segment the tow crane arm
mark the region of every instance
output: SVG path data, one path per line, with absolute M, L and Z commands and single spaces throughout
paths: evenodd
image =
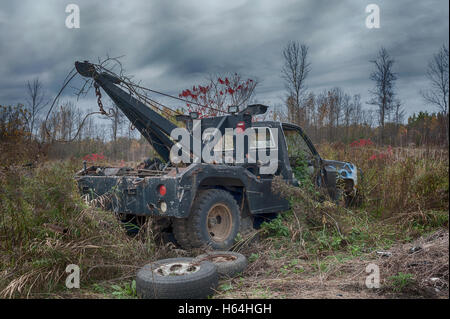
M 170 150 L 174 143 L 169 137 L 173 129 L 178 127 L 169 120 L 165 118 L 115 84 L 120 84 L 121 80 L 111 74 L 104 72 L 99 73 L 92 64 L 87 61 L 81 62 L 77 61 L 75 64 L 76 69 L 81 76 L 93 78 L 96 83 L 101 87 L 122 111 L 124 114 L 154 148 L 159 155 L 167 162 L 170 160 Z
M 99 72 L 94 65 L 87 61 L 81 62 L 77 61 L 74 66 L 80 75 L 91 78 L 101 87 L 122 111 L 124 114 L 139 131 L 143 135 L 165 162 L 170 162 L 170 151 L 174 144 L 174 142 L 170 137 L 172 131 L 179 127 L 166 118 L 118 86 L 123 81 L 116 76 L 108 72 Z M 225 126 L 233 128 L 240 124 L 245 123 L 245 127 L 251 127 L 252 116 L 265 113 L 269 107 L 259 104 L 248 105 L 244 110 L 230 115 L 219 116 L 203 120 L 201 127 L 202 134 L 204 128 L 213 127 L 219 129 L 223 135 Z M 197 137 L 190 131 L 190 145 L 203 145 L 203 141 Z M 189 146 L 185 145 L 186 141 L 182 139 L 178 142 L 185 148 L 191 149 Z M 191 121 L 193 119 L 184 115 Z M 193 156 L 192 150 L 189 156 Z M 189 120 L 185 124 L 189 124 Z M 196 155 L 201 157 L 201 154 Z

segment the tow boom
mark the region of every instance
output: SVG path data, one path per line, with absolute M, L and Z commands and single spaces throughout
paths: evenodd
M 130 121 L 149 142 L 155 149 L 160 156 L 167 162 L 170 160 L 170 150 L 174 143 L 169 137 L 173 129 L 178 127 L 169 120 L 165 118 L 124 90 L 116 85 L 122 81 L 116 77 L 106 72 L 98 73 L 93 65 L 87 61 L 81 62 L 77 61 L 75 64 L 76 69 L 81 76 L 93 78 L 96 83 L 101 87 L 122 111 Z

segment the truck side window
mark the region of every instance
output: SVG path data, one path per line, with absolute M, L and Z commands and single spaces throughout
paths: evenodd
M 288 149 L 288 153 L 289 157 L 296 157 L 300 155 L 301 154 L 307 158 L 308 160 L 313 158 L 313 155 L 310 149 L 304 139 L 298 131 L 294 130 L 284 130 L 284 132 Z

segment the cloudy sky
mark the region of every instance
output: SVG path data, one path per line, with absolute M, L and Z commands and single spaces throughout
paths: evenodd
M 174 94 L 194 84 L 201 84 L 207 74 L 227 71 L 236 72 L 258 79 L 259 83 L 256 93 L 256 100 L 271 105 L 281 104 L 286 93 L 281 77 L 282 49 L 290 39 L 310 46 L 311 71 L 307 81 L 308 90 L 318 93 L 327 88 L 338 86 L 350 94 L 361 94 L 363 103 L 369 99 L 369 90 L 374 86 L 368 78 L 372 68 L 369 61 L 374 58 L 379 48 L 383 45 L 396 60 L 395 70 L 400 78 L 397 82 L 398 94 L 408 114 L 422 110 L 435 110 L 423 103 L 418 90 L 427 86 L 425 75 L 427 62 L 443 43 L 448 45 L 449 29 L 449 5 L 447 0 L 397 1 L 387 0 L 356 0 L 330 1 L 310 0 L 296 1 L 250 0 L 205 1 L 177 0 L 166 1 L 152 0 L 66 1 L 56 0 L 28 1 L 0 0 L 0 104 L 14 104 L 24 101 L 25 86 L 27 81 L 37 77 L 43 82 L 49 98 L 54 96 L 59 90 L 64 79 L 76 60 L 93 60 L 106 55 L 121 56 L 126 73 L 133 75 L 147 87 Z M 64 9 L 71 2 L 80 7 L 80 29 L 68 29 L 65 25 L 67 14 Z M 364 9 L 372 2 L 380 7 L 380 29 L 368 29 L 365 25 L 367 14 Z M 82 108 L 97 107 L 90 96 L 79 102 Z M 67 97 L 74 93 L 70 88 L 63 93 Z

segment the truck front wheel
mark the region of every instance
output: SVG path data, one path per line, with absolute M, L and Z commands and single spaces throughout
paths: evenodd
M 233 245 L 240 228 L 240 210 L 233 196 L 229 193 L 223 190 L 217 189 L 210 189 L 199 192 L 195 200 L 188 218 L 178 219 L 174 219 L 173 224 L 173 230 L 176 240 L 182 247 L 187 249 L 208 246 L 216 250 L 227 250 Z

